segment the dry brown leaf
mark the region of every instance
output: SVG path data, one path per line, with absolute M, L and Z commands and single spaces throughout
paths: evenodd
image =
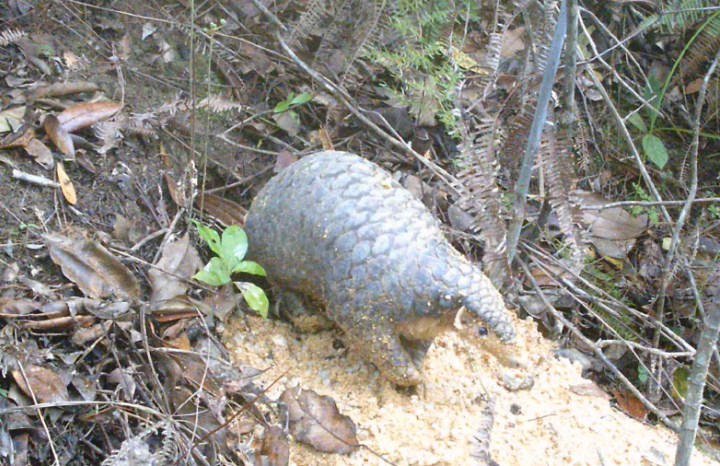
M 65 276 L 76 284 L 87 295 L 96 299 L 107 297 L 112 294 L 122 299 L 134 299 L 138 297 L 140 292 L 139 284 L 133 274 L 115 257 L 96 241 L 81 239 L 74 240 L 57 234 L 49 234 L 44 236 L 47 241 L 51 259 L 60 266 Z
M 122 104 L 114 102 L 94 102 L 90 103 L 82 103 L 71 106 L 57 116 L 58 121 L 65 131 L 71 133 L 75 131 L 89 126 L 99 121 L 109 118 L 121 110 Z
M 0 149 L 14 147 L 24 147 L 30 143 L 35 137 L 35 133 L 30 125 L 21 126 L 17 131 L 10 133 L 1 139 L 0 140 Z M 2 115 L 0 115 L 0 127 L 2 124 Z
M 62 163 L 58 161 L 57 168 L 57 172 L 58 180 L 61 186 L 61 190 L 67 202 L 74 206 L 77 202 L 77 197 L 75 189 L 73 184 L 66 172 Z
M 613 394 L 617 401 L 619 407 L 627 414 L 639 420 L 645 420 L 648 414 L 647 410 L 643 404 L 635 395 L 630 392 L 617 390 L 613 390 Z
M 68 131 L 63 128 L 58 119 L 58 118 L 53 115 L 47 115 L 44 121 L 44 127 L 48 136 L 60 152 L 64 155 L 70 158 L 74 158 L 75 151 L 74 144 Z
M 525 34 L 525 27 L 521 26 L 511 30 L 508 29 L 503 33 L 501 51 L 500 56 L 503 58 L 509 58 L 525 48 L 525 45 L 523 41 L 523 37 Z
M 31 156 L 34 157 L 36 162 L 41 165 L 45 168 L 48 169 L 52 168 L 54 161 L 52 153 L 50 149 L 43 143 L 39 140 L 34 138 L 24 147 L 25 151 Z
M 33 301 L 22 299 L 15 299 L 6 297 L 2 297 L 0 300 L 0 316 L 5 317 L 15 317 L 29 314 L 35 311 L 41 307 L 40 303 Z
M 13 377 L 18 386 L 28 397 L 36 399 L 40 403 L 58 403 L 68 401 L 69 399 L 67 388 L 65 384 L 57 373 L 50 369 L 37 366 L 29 365 L 24 367 L 24 371 L 19 369 L 12 372 Z
M 246 210 L 238 204 L 230 200 L 211 194 L 206 194 L 202 197 L 195 198 L 195 207 L 214 217 L 220 222 L 226 226 L 237 225 L 244 226 L 244 218 L 246 214 Z
M 304 390 L 298 387 L 293 387 L 284 391 L 280 398 L 287 406 L 290 423 L 290 430 L 292 434 L 299 442 L 307 444 L 322 452 L 347 454 L 353 453 L 358 446 L 355 423 L 348 417 L 339 413 L 335 401 L 328 396 L 321 396 L 312 390 Z
M 634 217 L 620 207 L 615 207 L 601 210 L 582 210 L 583 222 L 587 226 L 589 233 L 589 239 L 602 255 L 617 259 L 624 259 L 635 244 L 635 239 L 646 233 L 648 226 L 648 215 Z M 597 193 L 585 192 L 578 192 L 583 207 L 590 206 L 603 206 L 611 202 Z
M 83 81 L 79 81 L 75 82 L 58 83 L 50 85 L 38 86 L 27 93 L 26 97 L 27 101 L 31 101 L 43 98 L 61 96 L 72 94 L 87 92 L 94 92 L 98 90 L 99 86 L 93 82 Z
M 698 78 L 687 85 L 684 90 L 685 94 L 691 94 L 699 92 L 702 86 L 703 80 L 702 78 Z
M 185 294 L 188 289 L 187 281 L 203 266 L 196 249 L 191 243 L 189 234 L 186 232 L 181 238 L 165 244 L 162 251 L 162 255 L 155 268 L 151 268 L 148 272 L 148 277 L 152 288 L 151 303 L 162 301 Z
M 289 444 L 287 436 L 282 428 L 278 426 L 270 426 L 265 432 L 259 452 L 259 459 L 261 464 L 269 466 L 285 466 L 289 464 L 289 459 L 290 453 L 289 448 Z

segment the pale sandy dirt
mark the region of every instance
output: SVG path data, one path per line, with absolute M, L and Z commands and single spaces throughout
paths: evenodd
M 333 341 L 342 336 L 336 331 L 301 336 L 285 323 L 244 316 L 228 324 L 224 337 L 235 363 L 269 370 L 257 380 L 268 384 L 287 371 L 287 376 L 267 392 L 270 399 L 276 399 L 289 383 L 333 397 L 342 414 L 349 415 L 358 427 L 358 439 L 365 447 L 348 456 L 320 453 L 291 440 L 291 465 L 382 465 L 379 455 L 397 465 L 470 465 L 478 463 L 469 456 L 475 447 L 473 439 L 482 419 L 482 411 L 489 397 L 496 397 L 491 445 L 492 458 L 502 466 L 527 465 L 669 465 L 673 464 L 676 436 L 661 426 L 645 425 L 618 411 L 601 391 L 581 375 L 580 366 L 551 354 L 553 343 L 541 336 L 533 321 L 518 321 L 518 355 L 529 363 L 529 370 L 505 368 L 476 343 L 463 341 L 453 332 L 440 337 L 428 354 L 424 375 L 426 383 L 413 395 L 399 392 L 381 377 L 373 367 L 351 352 L 333 349 Z M 520 379 L 534 374 L 534 385 L 528 390 L 509 392 L 501 382 L 503 375 Z M 695 451 L 692 464 L 697 466 L 719 464 Z M 589 390 L 592 395 L 577 395 Z

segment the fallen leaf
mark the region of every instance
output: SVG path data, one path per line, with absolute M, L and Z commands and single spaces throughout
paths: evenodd
M 195 207 L 214 217 L 220 222 L 226 226 L 237 225 L 241 226 L 244 225 L 244 218 L 246 214 L 246 210 L 238 204 L 230 200 L 211 194 L 206 194 L 202 197 L 198 196 L 195 201 Z
M 68 401 L 69 397 L 66 385 L 58 374 L 52 370 L 43 367 L 28 365 L 23 368 L 24 370 L 17 369 L 12 371 L 13 378 L 22 392 L 32 399 L 36 399 L 40 403 L 56 403 Z
M 24 148 L 25 150 L 30 156 L 34 157 L 36 162 L 41 165 L 47 169 L 51 169 L 54 163 L 54 159 L 51 150 L 43 143 L 37 139 L 32 139 Z
M 620 207 L 615 207 L 601 210 L 582 210 L 583 222 L 588 228 L 590 241 L 605 256 L 617 259 L 624 259 L 635 243 L 635 239 L 646 233 L 648 226 L 648 215 L 634 217 Z M 596 193 L 586 192 L 578 192 L 583 207 L 607 205 L 612 202 Z
M 57 167 L 57 172 L 58 180 L 60 184 L 62 193 L 69 204 L 74 205 L 77 203 L 77 197 L 76 192 L 74 186 L 72 182 L 65 171 L 63 164 L 60 162 L 58 162 Z
M 99 86 L 93 82 L 83 81 L 79 81 L 75 82 L 69 82 L 38 86 L 28 92 L 26 96 L 27 101 L 31 101 L 43 98 L 54 97 L 80 93 L 87 92 L 94 92 L 98 90 Z
M 81 239 L 74 240 L 57 234 L 47 234 L 45 238 L 53 262 L 60 266 L 65 276 L 72 281 L 87 295 L 96 299 L 107 297 L 112 294 L 122 299 L 134 299 L 138 297 L 140 292 L 139 285 L 133 274 L 114 256 L 96 241 Z
M 647 410 L 643 404 L 635 395 L 630 392 L 614 390 L 613 393 L 621 410 L 633 417 L 639 420 L 644 420 L 647 416 Z
M 74 144 L 68 131 L 62 127 L 57 117 L 53 115 L 49 115 L 45 117 L 44 126 L 46 133 L 57 148 L 62 154 L 70 158 L 74 158 L 75 151 Z
M 299 442 L 307 444 L 322 452 L 333 453 L 349 454 L 359 447 L 356 435 L 356 427 L 353 421 L 347 416 L 340 414 L 334 400 L 328 396 L 321 396 L 312 390 L 304 390 L 298 387 L 294 387 L 285 390 L 279 399 L 287 405 L 290 424 L 290 432 Z
M 263 437 L 259 454 L 261 464 L 269 466 L 284 466 L 289 464 L 289 459 L 290 455 L 288 439 L 282 428 L 278 426 L 270 426 L 266 431 Z
M 501 50 L 500 54 L 501 58 L 509 58 L 519 51 L 524 50 L 525 46 L 523 39 L 525 32 L 525 27 L 521 26 L 511 30 L 507 28 L 503 34 Z
M 114 102 L 94 102 L 90 103 L 82 103 L 71 106 L 57 116 L 58 121 L 65 131 L 71 133 L 79 129 L 84 128 L 102 120 L 109 118 L 121 110 L 122 104 Z
M 151 303 L 162 301 L 185 294 L 188 289 L 187 280 L 194 276 L 203 266 L 196 249 L 191 243 L 189 234 L 186 232 L 181 238 L 165 244 L 162 251 L 162 255 L 155 268 L 151 268 L 148 272 L 148 277 L 152 288 Z
M 0 111 L 0 133 L 4 132 L 17 131 L 22 125 L 23 117 L 26 110 L 26 106 L 19 106 Z
M 41 307 L 40 303 L 33 301 L 22 299 L 17 299 L 2 297 L 0 300 L 0 316 L 5 317 L 12 317 L 26 315 L 35 311 Z

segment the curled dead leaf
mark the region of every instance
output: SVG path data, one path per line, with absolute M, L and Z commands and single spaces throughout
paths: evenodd
M 175 241 L 166 243 L 162 251 L 162 255 L 155 268 L 149 270 L 148 275 L 152 290 L 151 302 L 163 301 L 176 296 L 184 295 L 188 288 L 187 282 L 203 265 L 195 248 L 191 243 L 189 234 L 185 233 L 181 238 Z
M 53 262 L 60 266 L 65 276 L 72 281 L 87 295 L 96 299 L 106 297 L 112 294 L 122 299 L 134 299 L 138 297 L 140 292 L 139 285 L 133 274 L 114 256 L 96 241 L 81 239 L 74 240 L 57 234 L 47 234 L 45 238 Z
M 64 155 L 70 158 L 74 158 L 75 150 L 73 141 L 68 131 L 64 129 L 58 120 L 54 115 L 47 115 L 44 121 L 44 127 L 48 136 L 60 152 Z
M 89 103 L 82 103 L 74 105 L 61 112 L 56 118 L 65 131 L 71 133 L 77 130 L 90 126 L 95 123 L 109 118 L 121 110 L 122 104 L 115 102 L 93 102 Z
M 307 444 L 322 452 L 347 454 L 353 453 L 358 447 L 355 424 L 349 417 L 339 413 L 335 401 L 328 396 L 321 396 L 312 390 L 304 390 L 298 387 L 293 387 L 284 391 L 280 398 L 287 406 L 290 423 L 290 430 L 292 434 L 299 442 Z

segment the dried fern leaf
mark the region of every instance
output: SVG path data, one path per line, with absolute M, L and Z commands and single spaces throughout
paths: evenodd
M 457 189 L 461 194 L 457 202 L 458 206 L 474 218 L 470 229 L 479 235 L 485 244 L 485 255 L 483 259 L 484 270 L 495 286 L 500 286 L 510 277 L 506 249 L 506 227 L 501 215 L 501 193 L 497 183 L 498 168 L 495 143 L 500 129 L 500 120 L 486 115 L 477 120 L 471 132 L 466 121 L 459 122 L 462 140 L 460 151 L 459 162 L 463 169 L 457 175 L 458 184 Z
M 494 396 L 487 403 L 481 413 L 479 425 L 476 433 L 473 439 L 473 450 L 470 456 L 477 461 L 476 465 L 489 466 L 496 463 L 492 459 L 490 450 L 492 429 L 494 425 L 494 419 L 496 399 Z
M 585 243 L 584 234 L 579 226 L 581 221 L 580 215 L 579 202 L 575 195 L 577 188 L 577 179 L 571 157 L 571 144 L 564 130 L 555 130 L 552 121 L 553 117 L 549 113 L 548 118 L 549 123 L 545 129 L 546 143 L 541 145 L 538 155 L 545 171 L 545 177 L 548 188 L 548 200 L 557 216 L 560 229 L 564 236 L 564 242 L 569 246 L 571 254 L 571 268 L 576 272 L 580 272 L 584 267 Z
M 697 37 L 688 50 L 686 55 L 683 59 L 682 65 L 678 68 L 680 72 L 673 76 L 673 83 L 677 84 L 684 78 L 691 79 L 695 78 L 702 66 L 710 61 L 720 47 L 720 16 L 716 16 L 703 30 Z
M 1 32 L 0 35 L 0 46 L 6 46 L 15 42 L 27 34 L 25 31 L 18 29 L 8 29 Z
M 243 110 L 244 106 L 239 102 L 235 101 L 231 98 L 220 94 L 213 94 L 199 101 L 196 108 L 206 108 L 214 113 L 223 113 L 232 110 Z

